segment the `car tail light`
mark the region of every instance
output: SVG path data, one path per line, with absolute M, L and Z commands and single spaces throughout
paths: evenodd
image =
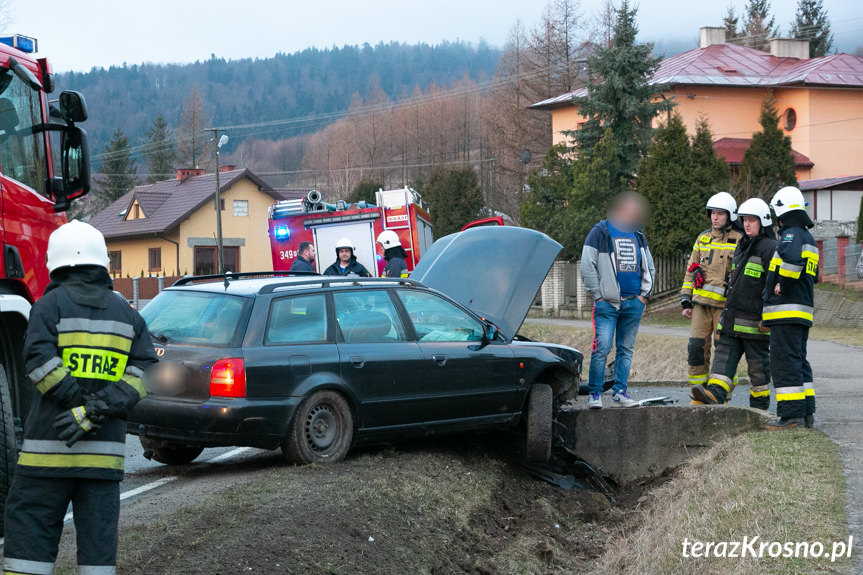
M 210 379 L 210 395 L 224 397 L 245 397 L 246 391 L 246 378 L 243 358 L 227 358 L 216 361 L 212 368 Z

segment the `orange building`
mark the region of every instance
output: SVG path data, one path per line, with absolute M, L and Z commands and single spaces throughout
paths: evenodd
M 700 47 L 665 59 L 654 74 L 652 82 L 671 86 L 661 97 L 673 99 L 676 104 L 674 112 L 681 116 L 690 134 L 694 134 L 697 123 L 703 117 L 707 119 L 717 140 L 714 147 L 733 166 L 741 158 L 753 133 L 760 130 L 759 116 L 762 99 L 772 90 L 785 132 L 791 139 L 799 180 L 820 180 L 860 175 L 863 171 L 863 59 L 849 54 L 837 54 L 808 59 L 808 41 L 775 38 L 770 41 L 771 52 L 764 52 L 725 42 L 725 33 L 723 28 L 702 28 Z M 586 89 L 581 89 L 534 104 L 531 108 L 551 111 L 554 144 L 567 141 L 564 132 L 578 129 L 585 119 L 573 103 L 573 97 L 587 96 Z M 861 191 L 848 191 L 855 195 L 846 205 L 859 205 Z M 809 190 L 810 199 L 815 200 L 817 194 Z

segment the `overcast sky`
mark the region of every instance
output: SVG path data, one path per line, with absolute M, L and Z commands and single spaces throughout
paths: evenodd
M 39 39 L 40 55 L 50 57 L 57 71 L 88 70 L 92 67 L 151 62 L 187 62 L 206 59 L 212 54 L 229 59 L 271 56 L 279 51 L 287 53 L 311 47 L 396 41 L 438 43 L 444 40 L 478 41 L 483 38 L 493 45 L 502 46 L 512 25 L 520 18 L 527 26 L 536 22 L 548 0 L 247 0 L 243 1 L 209 0 L 5 0 L 12 5 L 12 30 Z M 641 0 L 638 16 L 642 40 L 695 41 L 700 25 L 719 25 L 730 0 Z M 830 14 L 839 47 L 850 50 L 863 43 L 863 0 L 823 0 Z M 773 0 L 776 20 L 785 34 L 794 15 L 795 0 Z M 590 15 L 602 4 L 602 0 L 582 0 L 582 9 Z M 731 0 L 740 13 L 746 0 Z

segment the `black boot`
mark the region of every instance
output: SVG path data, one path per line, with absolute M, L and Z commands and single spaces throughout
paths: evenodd
M 805 427 L 808 428 L 814 428 L 814 423 L 815 421 L 814 414 L 808 414 L 804 419 Z
M 805 424 L 804 418 L 789 418 L 783 417 L 779 419 L 765 423 L 765 428 L 768 430 L 781 430 L 799 428 L 797 427 L 803 428 Z
M 750 395 L 749 402 L 750 409 L 751 408 L 767 411 L 769 407 L 770 403 L 770 396 L 754 397 Z
M 720 386 L 715 384 L 711 384 L 703 385 L 700 384 L 692 386 L 690 395 L 695 400 L 707 405 L 724 404 L 726 401 L 727 392 Z

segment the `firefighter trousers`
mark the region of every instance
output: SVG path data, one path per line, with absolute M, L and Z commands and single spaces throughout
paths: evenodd
M 688 380 L 690 385 L 703 384 L 707 383 L 711 356 L 711 346 L 717 338 L 716 330 L 723 308 L 716 308 L 695 303 L 692 309 L 690 336 L 688 347 Z
M 13 478 L 5 509 L 5 533 L 3 574 L 51 575 L 57 555 L 59 543 L 68 506 L 71 501 L 77 538 L 78 575 L 114 575 L 117 555 L 119 507 L 119 481 L 76 478 L 42 478 L 16 474 Z
M 770 395 L 769 386 L 771 375 L 769 345 L 769 339 L 742 338 L 722 333 L 715 346 L 713 362 L 708 385 L 718 385 L 730 396 L 737 381 L 737 370 L 740 359 L 745 355 L 747 363 L 748 373 L 751 384 L 749 402 L 750 407 L 767 410 L 770 402 Z
M 773 367 L 773 377 L 777 403 L 777 415 L 781 418 L 801 418 L 815 413 L 815 399 L 812 370 L 807 358 L 808 326 L 797 324 L 771 324 L 770 329 L 770 360 Z

